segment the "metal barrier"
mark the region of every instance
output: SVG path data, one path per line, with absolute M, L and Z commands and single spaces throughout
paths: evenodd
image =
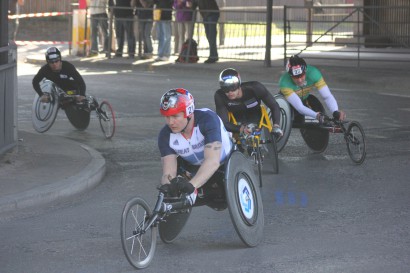
M 410 30 L 409 26 L 410 6 L 356 6 L 346 5 L 312 7 L 284 6 L 283 20 L 285 25 L 284 32 L 284 60 L 291 55 L 300 54 L 304 56 L 309 56 L 309 59 L 320 59 L 344 61 L 353 61 L 358 67 L 364 62 L 405 62 L 410 63 Z
M 221 8 L 218 24 L 218 48 L 219 58 L 225 59 L 266 61 L 275 60 L 286 60 L 290 55 L 301 54 L 312 59 L 320 59 L 346 61 L 351 61 L 348 65 L 359 66 L 364 62 L 372 61 L 399 62 L 410 63 L 410 4 L 406 6 L 355 6 L 347 4 L 341 5 L 301 6 L 273 6 L 271 17 L 266 11 L 266 6 L 238 7 Z M 71 30 L 64 31 L 64 25 L 72 23 L 66 16 L 57 17 L 37 29 L 42 30 L 41 34 L 51 33 L 49 40 L 53 43 L 64 42 L 70 44 L 71 40 L 65 41 L 66 37 L 71 37 Z M 206 58 L 209 54 L 209 47 L 201 17 L 197 13 L 193 36 L 198 44 L 198 57 Z M 115 35 L 113 17 L 109 18 L 110 36 Z M 154 55 L 157 48 L 157 42 L 155 38 L 155 23 L 154 21 L 153 34 Z M 175 42 L 171 42 L 171 52 L 177 53 Z M 137 43 L 136 54 L 141 52 L 141 42 Z M 273 18 L 269 29 L 267 18 Z M 36 19 L 32 18 L 32 23 L 40 22 L 40 18 Z M 82 44 L 88 42 L 84 36 L 84 41 L 78 41 Z M 135 27 L 139 21 L 134 16 Z M 30 18 L 21 18 L 20 23 Z M 56 23 L 62 23 L 60 27 L 56 28 Z M 20 35 L 31 33 L 21 31 Z
M 8 45 L 10 46 L 0 48 L 0 55 L 3 56 L 7 53 L 7 60 L 4 64 L 0 64 L 0 109 L 3 109 L 0 112 L 0 155 L 17 145 L 17 73 L 17 49 L 16 45 Z

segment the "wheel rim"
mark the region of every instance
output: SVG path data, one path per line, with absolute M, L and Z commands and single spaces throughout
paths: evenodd
M 354 123 L 353 122 L 350 126 L 346 140 L 349 156 L 351 157 L 352 161 L 359 164 L 363 162 L 365 157 L 366 151 L 365 139 L 364 134 L 360 128 Z
M 157 229 L 156 227 L 152 227 L 143 232 L 146 221 L 150 216 L 150 212 L 140 203 L 134 203 L 126 210 L 125 221 L 123 218 L 122 237 L 122 242 L 124 251 L 128 260 L 132 266 L 139 269 L 147 267 L 153 258 L 156 246 L 156 237 Z
M 239 212 L 245 223 L 249 225 L 253 225 L 257 218 L 256 210 L 255 206 L 256 202 L 255 198 L 252 192 L 253 192 L 249 183 L 249 178 L 244 173 L 238 174 L 237 183 L 237 200 Z
M 113 110 L 111 106 L 108 102 L 104 101 L 103 101 L 100 106 L 98 110 L 99 111 L 100 111 L 99 117 L 100 125 L 102 131 L 107 139 L 108 139 L 112 138 L 115 132 L 115 115 Z

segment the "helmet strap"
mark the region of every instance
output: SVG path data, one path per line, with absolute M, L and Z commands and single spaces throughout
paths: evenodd
M 184 133 L 191 119 L 190 117 L 187 117 L 187 122 L 186 126 L 182 129 L 180 133 Z

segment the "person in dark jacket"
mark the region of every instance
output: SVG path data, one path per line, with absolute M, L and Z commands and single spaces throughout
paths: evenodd
M 135 54 L 135 38 L 133 25 L 134 23 L 134 16 L 135 0 L 109 0 L 109 6 L 114 8 L 113 12 L 115 17 L 115 30 L 117 42 L 117 48 L 115 56 L 118 57 L 122 57 L 125 37 L 125 33 L 127 37 L 128 51 L 128 58 L 134 58 Z
M 136 10 L 136 14 L 138 17 L 138 28 L 140 40 L 143 42 L 143 52 L 142 59 L 151 59 L 153 55 L 152 36 L 151 34 L 153 25 L 153 0 L 137 0 L 136 5 L 137 9 Z
M 51 47 L 46 50 L 45 56 L 48 63 L 42 66 L 38 72 L 34 77 L 32 81 L 32 85 L 34 89 L 40 97 L 42 102 L 49 102 L 49 96 L 43 93 L 40 86 L 40 82 L 44 79 L 48 79 L 54 83 L 65 92 L 71 91 L 77 95 L 77 100 L 80 101 L 84 99 L 86 90 L 86 85 L 82 77 L 74 66 L 70 62 L 61 60 L 61 52 L 55 47 Z
M 203 22 L 207 39 L 209 44 L 210 52 L 209 58 L 204 63 L 214 63 L 218 61 L 217 42 L 217 23 L 219 19 L 220 14 L 219 12 L 219 8 L 215 0 L 194 0 L 192 6 L 194 11 L 197 7 L 203 19 Z

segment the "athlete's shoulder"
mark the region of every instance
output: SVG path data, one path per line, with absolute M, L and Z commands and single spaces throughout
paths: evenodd
M 316 78 L 320 78 L 322 77 L 322 73 L 321 72 L 317 67 L 309 65 L 307 65 L 307 67 L 306 72 L 307 76 Z
M 281 76 L 279 81 L 279 85 L 280 87 L 289 86 L 293 86 L 294 84 L 290 76 L 287 72 L 284 72 Z

